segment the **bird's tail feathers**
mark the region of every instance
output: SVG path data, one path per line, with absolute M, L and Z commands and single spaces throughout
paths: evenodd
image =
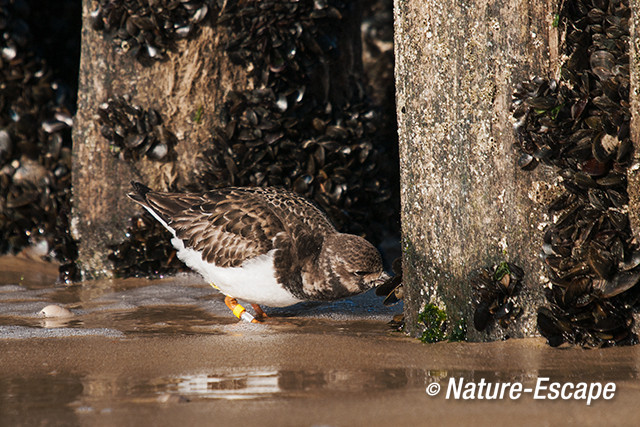
M 148 202 L 146 198 L 146 194 L 152 191 L 149 187 L 139 182 L 131 181 L 131 184 L 135 192 L 130 193 L 126 194 L 133 200 L 143 205 L 144 206 L 148 206 Z

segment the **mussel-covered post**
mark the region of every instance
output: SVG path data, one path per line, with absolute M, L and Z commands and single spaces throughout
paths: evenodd
M 510 109 L 512 94 L 518 82 L 532 75 L 552 76 L 558 64 L 556 56 L 557 30 L 553 23 L 555 2 L 531 2 L 527 0 L 472 1 L 396 0 L 395 5 L 395 36 L 397 107 L 400 149 L 403 248 L 403 269 L 405 285 L 405 325 L 415 335 L 429 333 L 429 311 L 436 309 L 446 312 L 446 321 L 437 325 L 443 337 L 455 329 L 467 329 L 467 340 L 478 340 L 535 335 L 536 309 L 542 299 L 540 281 L 543 271 L 540 255 L 546 211 L 541 201 L 551 196 L 549 168 L 539 167 L 531 173 L 519 168 Z M 502 291 L 492 292 L 489 288 L 502 286 Z M 495 301 L 485 301 L 487 295 L 495 297 Z
M 640 120 L 640 1 L 636 0 L 630 0 L 631 16 L 630 23 L 630 41 L 629 45 L 630 53 L 629 63 L 630 79 L 630 90 L 629 95 L 631 107 L 631 127 L 630 131 L 631 139 L 634 143 L 633 159 L 632 163 L 627 172 L 629 199 L 629 218 L 632 232 L 636 237 L 640 236 Z
M 85 277 L 110 274 L 109 246 L 123 239 L 128 220 L 137 209 L 125 198 L 132 179 L 142 180 L 159 189 L 174 188 L 192 176 L 196 157 L 210 137 L 209 129 L 216 123 L 225 89 L 231 87 L 241 69 L 228 67 L 229 61 L 224 60 L 224 32 L 207 23 L 210 12 L 207 2 L 196 0 L 163 8 L 166 2 L 122 2 L 84 0 L 81 58 L 77 115 L 73 138 L 73 211 L 72 230 L 79 241 L 79 265 Z

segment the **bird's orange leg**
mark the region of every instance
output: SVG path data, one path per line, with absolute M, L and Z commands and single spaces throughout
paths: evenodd
M 244 307 L 239 304 L 236 299 L 229 296 L 225 296 L 225 303 L 229 309 L 231 309 L 234 314 L 238 319 L 243 320 L 254 323 L 261 323 L 249 313 L 248 313 Z
M 263 320 L 269 317 L 262 309 L 258 304 L 251 304 L 251 305 L 255 311 L 258 319 L 261 320 Z

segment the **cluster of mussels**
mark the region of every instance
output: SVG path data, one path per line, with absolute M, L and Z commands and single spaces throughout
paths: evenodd
M 329 73 L 328 64 L 331 56 L 337 53 L 343 15 L 347 8 L 344 4 L 335 0 L 305 0 L 298 2 L 267 1 L 228 2 L 220 12 L 217 19 L 217 25 L 229 27 L 230 36 L 226 47 L 230 60 L 239 65 L 252 65 L 252 74 L 260 83 L 273 88 L 277 92 L 298 91 L 303 96 L 311 91 L 321 100 L 325 100 L 329 85 Z M 311 86 L 305 88 L 305 82 Z
M 152 108 L 147 110 L 132 103 L 128 94 L 121 97 L 111 98 L 99 106 L 98 113 L 101 126 L 101 135 L 110 141 L 111 152 L 116 156 L 124 159 L 137 161 L 140 157 L 144 155 L 153 160 L 170 160 L 177 140 L 174 134 L 167 130 L 163 125 L 163 120 L 159 112 Z
M 147 214 L 130 218 L 124 241 L 111 247 L 112 253 L 108 256 L 114 265 L 113 273 L 120 277 L 152 277 L 164 274 L 173 274 L 187 270 L 184 264 L 177 258 L 175 249 L 168 243 L 171 238 L 170 233 L 157 221 Z
M 507 328 L 522 312 L 522 308 L 517 305 L 514 297 L 519 291 L 524 274 L 523 270 L 515 264 L 503 262 L 488 268 L 482 269 L 472 278 L 472 286 L 474 293 L 474 326 L 476 330 L 481 331 L 485 330 L 491 321 L 495 320 L 502 328 Z
M 91 13 L 92 25 L 95 30 L 100 30 L 110 35 L 112 41 L 120 51 L 130 54 L 144 64 L 154 60 L 161 60 L 165 58 L 167 50 L 172 48 L 176 40 L 186 38 L 195 34 L 198 24 L 204 21 L 208 14 L 210 2 L 203 0 L 99 0 L 97 8 Z
M 33 42 L 28 21 L 31 12 L 27 2 L 6 0 L 0 2 L 0 101 L 0 253 L 16 252 L 27 246 L 35 248 L 38 255 L 55 256 L 62 264 L 60 270 L 63 281 L 72 280 L 77 276 L 73 262 L 77 257 L 77 246 L 69 234 L 68 217 L 70 210 L 71 136 L 72 116 L 65 102 L 66 93 L 63 86 L 52 78 L 53 73 L 44 61 L 36 56 L 33 50 Z
M 338 1 L 309 0 L 297 2 L 256 1 L 241 4 L 229 2 L 221 9 L 217 23 L 231 29 L 227 50 L 231 60 L 249 66 L 260 88 L 243 93 L 230 93 L 226 105 L 225 127 L 217 131 L 211 149 L 204 153 L 199 182 L 203 189 L 215 182 L 221 185 L 268 185 L 289 188 L 315 201 L 325 210 L 341 229 L 358 234 L 381 235 L 380 230 L 365 229 L 364 225 L 382 224 L 392 216 L 393 208 L 389 202 L 391 191 L 385 176 L 380 143 L 376 138 L 380 114 L 364 96 L 364 92 L 356 81 L 351 87 L 361 88 L 342 97 L 340 109 L 331 104 L 329 63 L 339 56 L 339 38 L 345 26 L 344 20 L 351 13 L 352 6 Z M 374 214 L 369 207 L 374 205 L 381 208 Z
M 543 252 L 551 286 L 544 290 L 550 306 L 538 309 L 538 328 L 553 347 L 567 342 L 588 347 L 635 343 L 637 338 L 631 329 L 633 321 L 632 312 L 640 298 L 640 252 L 631 232 L 627 211 L 626 171 L 630 163 L 632 147 L 629 132 L 631 114 L 629 108 L 629 21 L 631 12 L 627 0 L 580 0 L 565 3 L 560 15 L 565 21 L 567 61 L 562 68 L 562 77 L 559 82 L 537 78 L 519 85 L 514 95 L 516 127 L 522 151 L 519 163 L 523 169 L 532 169 L 539 163 L 555 166 L 559 172 L 559 181 L 563 188 L 562 193 L 548 207 L 553 220 L 545 232 Z
M 379 173 L 380 156 L 370 138 L 375 125 L 376 113 L 372 110 L 352 108 L 343 112 L 343 117 L 334 120 L 330 115 L 318 113 L 300 118 L 286 114 L 288 99 L 277 95 L 270 89 L 261 89 L 246 93 L 232 93 L 226 105 L 229 115 L 225 128 L 219 130 L 212 143 L 213 148 L 204 152 L 200 159 L 202 164 L 198 181 L 203 190 L 212 184 L 223 185 L 275 186 L 289 188 L 313 200 L 327 212 L 339 228 L 358 234 L 364 234 L 371 230 L 364 230 L 363 224 L 374 224 L 390 217 L 392 210 L 384 204 L 390 197 L 390 189 Z M 375 213 L 368 206 L 379 206 Z

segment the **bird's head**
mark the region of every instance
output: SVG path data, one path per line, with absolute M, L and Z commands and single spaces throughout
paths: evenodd
M 389 277 L 384 271 L 381 257 L 379 252 L 373 245 L 363 238 L 355 235 L 338 233 L 327 237 L 322 248 L 332 273 L 339 279 L 341 284 L 352 294 L 363 292 L 384 283 Z

